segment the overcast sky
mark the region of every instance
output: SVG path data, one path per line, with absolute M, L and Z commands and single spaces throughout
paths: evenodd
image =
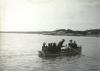
M 0 0 L 0 25 L 1 31 L 43 31 L 59 29 L 65 29 L 82 30 L 100 28 L 100 21 L 99 23 L 100 16 L 99 14 L 100 4 L 99 0 Z

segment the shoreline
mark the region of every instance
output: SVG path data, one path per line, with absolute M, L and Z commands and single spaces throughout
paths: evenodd
M 89 37 L 100 37 L 100 35 L 81 35 L 71 34 L 73 35 L 65 34 L 50 34 L 39 32 L 0 32 L 1 33 L 7 33 L 11 34 L 9 33 L 20 34 L 38 34 L 45 35 L 58 36 L 76 36 Z

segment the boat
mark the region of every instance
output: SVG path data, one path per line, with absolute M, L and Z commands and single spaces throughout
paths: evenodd
M 52 57 L 65 56 L 70 56 L 81 55 L 82 49 L 81 45 L 80 47 L 78 47 L 74 49 L 75 48 L 69 48 L 63 49 L 62 48 L 60 52 L 56 52 L 54 53 L 48 51 L 46 52 L 42 50 L 43 51 L 39 51 L 39 57 Z

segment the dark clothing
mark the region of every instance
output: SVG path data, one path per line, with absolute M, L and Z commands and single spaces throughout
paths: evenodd
M 64 39 L 58 43 L 57 50 L 59 53 L 61 50 L 61 48 L 65 40 Z
M 73 48 L 77 48 L 77 44 L 75 43 L 73 43 Z
M 77 44 L 75 43 L 70 43 L 69 42 L 68 47 L 73 48 L 77 48 Z
M 59 42 L 58 45 L 60 47 L 62 47 L 62 43 L 63 44 L 65 40 L 63 40 Z
M 58 45 L 55 43 L 48 43 L 48 46 L 46 46 L 45 42 L 42 47 L 42 50 L 45 51 L 53 53 L 60 52 L 61 50 L 61 48 L 65 40 L 64 39 L 58 43 Z

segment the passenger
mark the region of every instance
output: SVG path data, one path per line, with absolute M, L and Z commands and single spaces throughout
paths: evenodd
M 53 43 L 53 52 L 56 53 L 57 52 L 57 48 L 56 43 Z
M 75 41 L 74 40 L 73 47 L 73 48 L 77 48 L 77 45 Z
M 44 41 L 42 48 L 43 52 L 44 51 L 46 44 Z
M 53 51 L 53 43 L 48 43 L 48 51 L 51 52 Z
M 50 50 L 52 46 L 52 44 L 50 43 L 48 43 L 48 50 Z
M 45 42 L 44 42 L 42 47 L 42 51 L 44 51 L 46 53 L 48 49 L 48 48 Z
M 53 47 L 55 48 L 56 47 L 56 43 L 53 43 Z
M 74 40 L 70 40 L 70 42 L 68 44 L 68 48 L 73 48 L 73 44 L 72 41 Z

